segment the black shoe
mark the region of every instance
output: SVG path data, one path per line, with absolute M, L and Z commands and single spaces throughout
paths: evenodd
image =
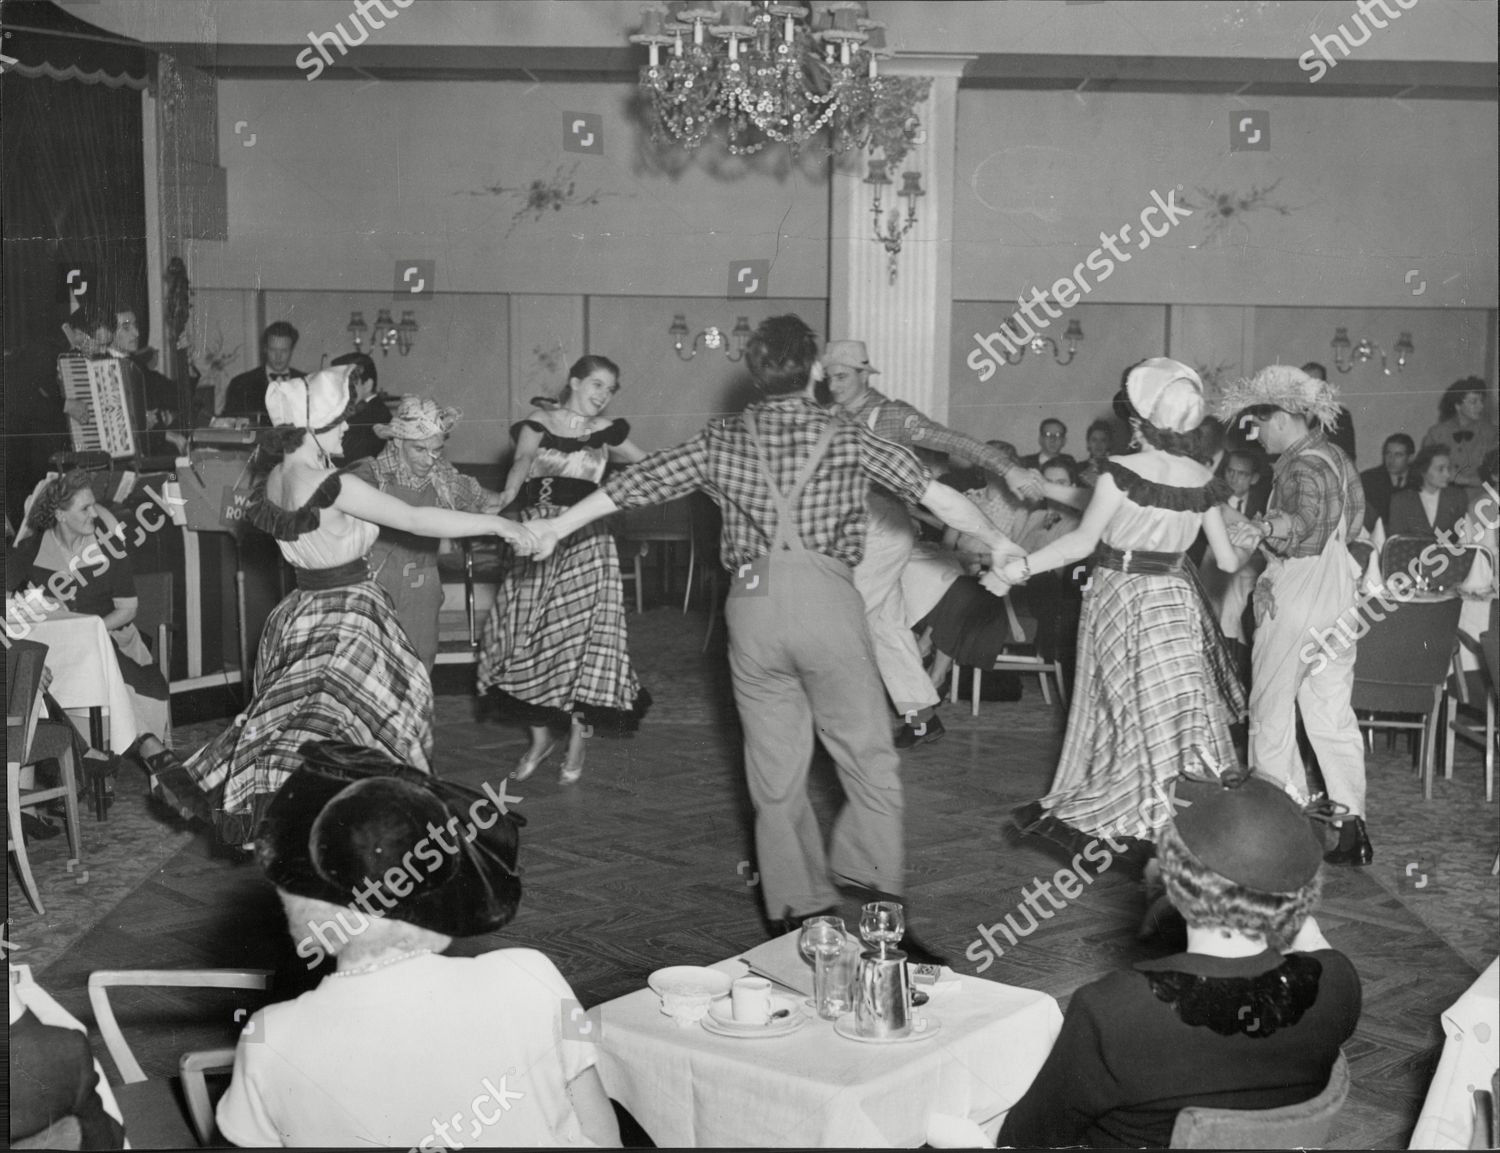
M 1035 801 L 1011 810 L 1011 820 L 1016 829 L 1024 834 L 1035 832 L 1047 816 L 1047 812 L 1039 801 Z
M 21 823 L 23 834 L 26 838 L 34 840 L 46 840 L 51 839 L 61 834 L 63 830 L 41 817 L 24 811 L 21 815 Z
M 836 906 L 831 906 L 816 911 L 800 914 L 790 914 L 780 918 L 768 921 L 770 935 L 773 939 L 791 932 L 799 932 L 805 920 L 817 916 L 824 916 L 843 917 L 840 908 Z
M 1366 866 L 1373 862 L 1373 848 L 1367 834 L 1364 818 L 1350 817 L 1345 819 L 1339 827 L 1339 838 L 1338 845 L 1324 855 L 1325 862 L 1333 865 Z
M 910 749 L 923 744 L 933 743 L 941 739 L 945 732 L 945 728 L 939 717 L 935 714 L 925 722 L 912 723 L 903 723 L 893 739 L 896 749 Z

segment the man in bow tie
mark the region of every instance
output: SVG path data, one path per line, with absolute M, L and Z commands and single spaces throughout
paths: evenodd
M 245 418 L 261 424 L 270 423 L 264 398 L 269 381 L 304 376 L 302 372 L 291 366 L 291 358 L 300 335 L 295 327 L 286 321 L 276 321 L 266 327 L 261 338 L 262 364 L 256 368 L 236 376 L 230 381 L 219 416 Z

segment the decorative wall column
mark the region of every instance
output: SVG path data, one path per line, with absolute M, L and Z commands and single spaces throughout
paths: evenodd
M 874 383 L 882 393 L 910 402 L 936 420 L 946 421 L 949 397 L 953 217 L 956 143 L 956 95 L 959 78 L 973 55 L 936 56 L 898 56 L 882 63 L 882 75 L 931 77 L 932 83 L 927 99 L 915 109 L 923 130 L 917 145 L 899 167 L 920 172 L 926 194 L 917 201 L 917 223 L 903 240 L 892 282 L 887 249 L 874 238 L 873 187 L 865 183 L 867 155 L 847 156 L 836 164 L 831 186 L 829 338 L 865 340 L 872 364 L 882 373 Z M 899 196 L 901 173 L 894 170 L 882 197 L 882 217 L 907 206 Z

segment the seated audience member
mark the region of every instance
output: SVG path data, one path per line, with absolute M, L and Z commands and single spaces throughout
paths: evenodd
M 353 352 L 334 358 L 330 363 L 331 367 L 354 365 L 349 377 L 350 409 L 346 416 L 349 426 L 343 437 L 343 460 L 349 463 L 378 456 L 387 445 L 377 434 L 374 426 L 390 422 L 392 415 L 391 402 L 396 399 L 380 392 L 378 386 L 378 370 L 372 358 L 365 353 Z
M 1113 451 L 1114 428 L 1110 421 L 1103 419 L 1091 422 L 1086 433 L 1087 461 L 1078 473 L 1078 482 L 1089 488 L 1093 487 L 1104 464 Z
M 1466 487 L 1477 486 L 1480 482 L 1480 469 L 1486 453 L 1500 445 L 1500 431 L 1493 416 L 1486 414 L 1486 384 L 1480 377 L 1466 377 L 1449 386 L 1440 404 L 1440 422 L 1429 429 L 1423 439 L 1422 446 L 1448 445 L 1450 449 L 1455 483 Z
M 1390 504 L 1390 518 L 1386 525 L 1387 534 L 1433 535 L 1452 532 L 1466 512 L 1468 503 L 1464 490 L 1452 485 L 1454 472 L 1449 449 L 1443 445 L 1424 447 L 1411 462 L 1409 488 L 1393 494 Z
M 1500 449 L 1491 449 L 1481 467 L 1481 487 L 1470 501 L 1466 514 L 1458 526 L 1457 536 L 1463 543 L 1482 545 L 1489 568 L 1487 597 L 1492 598 L 1500 594 Z M 1471 579 L 1462 586 L 1463 591 L 1482 598 L 1486 595 L 1483 571 L 1471 574 Z
M 1043 464 L 1055 459 L 1061 459 L 1070 466 L 1076 466 L 1076 459 L 1062 451 L 1067 439 L 1067 425 L 1057 418 L 1048 418 L 1041 421 L 1038 438 L 1040 451 L 1022 458 L 1022 465 L 1039 470 Z
M 84 1031 L 42 1022 L 27 1005 L 19 984 L 20 972 L 10 969 L 9 1034 L 9 1136 L 13 1147 L 20 1141 L 39 1137 L 52 1126 L 77 1125 L 77 1139 L 72 1143 L 33 1143 L 33 1148 L 118 1149 L 125 1147 L 122 1122 L 107 1112 L 98 1088 L 104 1079 L 96 1063 Z M 47 1136 L 58 1138 L 57 1129 Z
M 1109 975 L 1074 992 L 1057 1042 L 1032 1085 L 1008 1115 L 999 1133 L 1000 1146 L 1167 1147 L 1177 1113 L 1188 1105 L 1254 1111 L 1309 1101 L 1325 1089 L 1342 1044 L 1352 1035 L 1361 1011 L 1360 980 L 1348 959 L 1323 941 L 1310 917 L 1319 897 L 1323 839 L 1295 803 L 1273 783 L 1252 776 L 1176 783 L 1177 812 L 1157 843 L 1166 896 L 1187 923 L 1187 951 Z
M 1351 411 L 1345 406 L 1339 406 L 1337 419 L 1335 425 L 1327 434 L 1328 441 L 1343 449 L 1352 462 L 1356 459 L 1356 439 Z M 1321 381 L 1328 381 L 1326 366 L 1317 362 L 1308 362 L 1302 366 L 1302 371 Z
M 1364 522 L 1366 530 L 1373 532 L 1376 522 L 1390 523 L 1390 503 L 1394 494 L 1408 487 L 1409 467 L 1416 450 L 1414 441 L 1406 433 L 1397 433 L 1387 437 L 1382 447 L 1382 465 L 1360 473 L 1366 499 Z
M 134 623 L 138 605 L 134 574 L 120 526 L 97 505 L 87 474 L 77 469 L 46 482 L 34 498 L 27 522 L 30 533 L 16 547 L 7 568 L 8 592 L 27 584 L 46 591 L 46 600 L 74 613 L 101 617 L 113 640 L 122 678 L 129 689 L 138 729 L 147 734 L 165 734 L 169 723 L 169 688 Z
M 299 955 L 316 961 L 332 953 L 338 965 L 313 991 L 255 1012 L 238 1045 L 231 1084 L 216 1113 L 220 1129 L 236 1145 L 352 1148 L 531 1147 L 620 1143 L 617 1123 L 595 1067 L 596 1045 L 565 1037 L 561 1028 L 574 993 L 550 960 L 533 949 L 505 948 L 470 957 L 441 956 L 455 938 L 493 933 L 512 920 L 522 893 L 516 863 L 521 817 L 505 811 L 501 800 L 390 761 L 377 751 L 329 742 L 307 742 L 303 768 L 292 774 L 268 807 L 257 843 L 258 861 L 281 898 Z
M 929 673 L 940 694 L 946 688 L 950 671 L 955 663 L 961 667 L 989 668 L 1012 637 L 1003 601 L 983 588 L 975 577 L 964 574 L 964 564 L 953 551 L 919 543 L 902 572 L 901 583 L 909 621 L 919 634 L 928 635 L 934 651 Z M 1020 680 L 1008 675 L 1002 688 L 1001 699 L 1020 700 Z

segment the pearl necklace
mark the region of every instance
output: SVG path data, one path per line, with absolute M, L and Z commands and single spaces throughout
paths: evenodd
M 367 974 L 420 956 L 431 954 L 433 950 L 429 948 L 422 948 L 404 952 L 388 958 L 352 968 L 334 971 L 330 976 L 334 978 L 343 978 Z

